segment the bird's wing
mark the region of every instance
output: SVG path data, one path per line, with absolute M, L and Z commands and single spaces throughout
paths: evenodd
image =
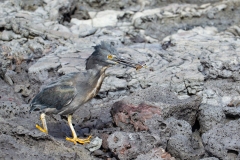
M 50 108 L 54 108 L 58 109 L 58 110 L 67 105 L 73 100 L 77 93 L 76 87 L 75 87 L 74 83 L 66 79 L 65 80 L 55 81 L 55 82 L 50 84 L 37 94 L 32 101 L 32 106 L 31 110 L 34 110 L 35 107 L 33 106 L 38 106 L 38 109 Z

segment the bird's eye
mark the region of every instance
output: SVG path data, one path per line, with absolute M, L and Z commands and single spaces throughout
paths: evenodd
M 109 59 L 113 59 L 113 55 L 110 54 L 106 57 Z

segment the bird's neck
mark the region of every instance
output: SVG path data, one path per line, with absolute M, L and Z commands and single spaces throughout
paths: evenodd
M 98 87 L 100 89 L 102 83 L 105 77 L 106 77 L 105 72 L 108 67 L 103 67 L 99 70 L 98 71 L 93 79 L 94 81 L 94 85 L 95 83 L 97 88 Z
M 96 72 L 97 73 L 92 74 L 89 81 L 90 85 L 91 86 L 93 87 L 91 93 L 89 93 L 93 95 L 91 96 L 95 96 L 99 91 L 101 87 L 103 81 L 105 77 L 106 77 L 105 72 L 108 67 L 103 67 Z

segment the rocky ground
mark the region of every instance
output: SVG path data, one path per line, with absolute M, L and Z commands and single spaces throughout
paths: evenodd
M 240 42 L 240 17 L 240 0 L 180 0 L 172 1 L 142 0 L 35 0 L 0 0 L 0 7 L 0 134 L 0 159 L 75 159 L 88 160 L 92 159 L 123 160 L 133 159 L 142 160 L 172 160 L 176 159 L 187 160 L 199 159 L 204 160 L 235 160 L 240 159 Z M 35 128 L 35 123 L 40 123 L 38 112 L 29 114 L 29 104 L 34 96 L 43 86 L 64 74 L 76 71 L 80 72 L 85 70 L 85 60 L 93 51 L 93 47 L 103 40 L 113 44 L 123 57 L 130 58 L 137 62 L 145 62 L 148 67 L 137 71 L 129 67 L 116 66 L 107 70 L 108 76 L 105 80 L 99 93 L 94 99 L 73 114 L 74 126 L 79 136 L 83 137 L 91 134 L 93 138 L 90 144 L 82 145 L 75 145 L 64 140 L 66 136 L 71 136 L 70 130 L 65 120 L 55 115 L 46 117 L 50 134 L 46 135 Z

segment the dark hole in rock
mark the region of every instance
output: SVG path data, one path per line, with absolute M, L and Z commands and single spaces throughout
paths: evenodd
M 180 127 L 182 127 L 182 125 L 180 123 L 176 124 Z
M 198 120 L 196 118 L 194 125 L 192 127 L 192 132 L 196 132 L 195 131 L 200 129 L 200 124 Z
M 118 127 L 115 122 L 114 124 L 113 122 L 112 126 L 114 127 Z
M 103 98 L 99 95 L 97 95 L 93 98 L 97 99 L 101 99 Z
M 227 154 L 228 159 L 235 160 L 236 160 L 239 153 L 238 152 L 238 151 L 233 150 L 229 150 L 228 149 Z
M 27 98 L 29 96 L 27 95 L 21 95 L 22 98 Z
M 125 77 L 121 76 L 115 76 L 120 79 L 125 79 Z
M 136 113 L 133 113 L 132 118 L 132 120 L 136 122 L 136 120 L 137 122 L 139 118 L 138 117 L 138 113 L 134 112 Z
M 226 114 L 226 119 L 229 120 L 236 120 L 240 118 L 240 116 L 238 115 L 232 115 Z
M 160 126 L 160 127 L 163 131 L 165 129 L 167 125 L 165 123 L 161 123 Z

